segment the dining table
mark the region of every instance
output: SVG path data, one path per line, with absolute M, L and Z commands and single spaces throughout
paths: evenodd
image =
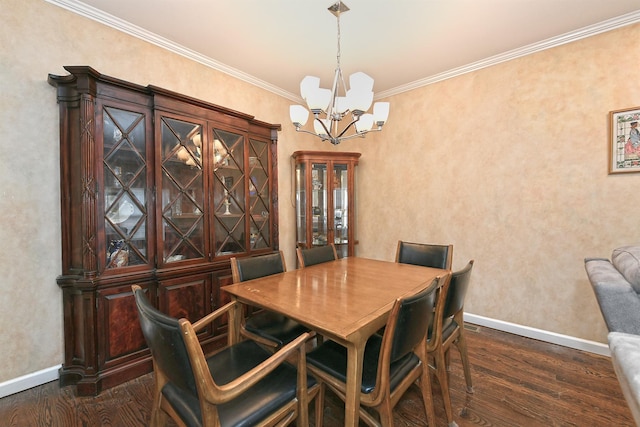
M 385 326 L 389 314 L 396 299 L 418 292 L 432 283 L 434 279 L 448 272 L 447 270 L 358 257 L 348 257 L 340 259 L 221 287 L 235 300 L 244 304 L 280 313 L 304 325 L 327 339 L 334 340 L 347 348 L 347 373 L 345 407 L 345 426 L 357 426 L 359 421 L 360 392 L 365 344 L 370 336 Z M 240 332 L 243 310 L 236 310 L 229 318 L 229 333 L 232 343 L 241 340 Z

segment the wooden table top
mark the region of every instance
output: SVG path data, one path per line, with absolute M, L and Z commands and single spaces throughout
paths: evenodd
M 279 312 L 307 326 L 316 331 L 339 341 L 351 342 L 360 341 L 374 332 L 384 325 L 395 299 L 404 295 L 414 293 L 426 287 L 439 275 L 444 274 L 445 270 L 356 257 L 349 257 L 333 261 L 223 287 L 222 289 L 233 295 L 242 302 Z

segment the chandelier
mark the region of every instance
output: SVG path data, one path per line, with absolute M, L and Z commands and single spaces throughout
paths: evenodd
M 290 105 L 290 118 L 297 131 L 312 134 L 335 145 L 344 140 L 356 137 L 363 137 L 367 132 L 380 131 L 387 120 L 389 112 L 389 102 L 376 102 L 373 106 L 373 114 L 366 112 L 370 109 L 373 99 L 373 78 L 362 72 L 357 72 L 349 76 L 349 90 L 347 90 L 340 65 L 340 15 L 350 9 L 339 0 L 327 9 L 337 18 L 337 65 L 331 89 L 320 88 L 320 77 L 308 76 L 304 77 L 300 84 L 301 96 L 307 104 L 308 109 L 301 105 Z M 314 132 L 302 129 L 309 119 L 309 110 L 313 115 Z M 342 124 L 344 120 L 349 124 Z

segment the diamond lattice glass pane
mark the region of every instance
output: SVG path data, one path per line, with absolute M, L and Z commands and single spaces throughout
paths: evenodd
M 245 167 L 243 166 L 244 158 L 244 137 L 241 135 L 218 129 L 213 129 L 214 147 L 214 161 L 224 159 L 221 164 L 224 166 L 233 166 L 241 170 Z
M 188 259 L 205 257 L 204 220 L 204 188 L 202 162 L 203 145 L 202 138 L 202 125 L 175 119 L 163 117 L 161 129 L 162 135 L 162 194 L 161 198 L 163 222 L 163 236 L 164 245 L 163 256 L 164 262 L 173 262 Z
M 216 239 L 215 246 L 217 255 L 221 255 L 233 253 L 244 252 L 245 250 L 244 239 L 245 234 L 244 229 L 244 216 L 216 216 Z
M 196 218 L 186 218 L 173 222 L 167 221 L 163 221 L 163 234 L 164 246 L 163 255 L 165 263 L 178 261 L 188 259 L 200 258 L 204 257 L 203 244 L 202 238 L 203 234 L 203 221 L 201 216 Z
M 147 223 L 146 170 L 145 154 L 146 150 L 144 114 L 108 107 L 103 108 L 104 187 L 105 237 L 107 243 L 106 268 L 113 268 L 148 263 L 146 227 Z
M 214 149 L 213 157 L 215 175 L 213 181 L 214 189 L 211 203 L 216 219 L 214 223 L 214 245 L 216 255 L 244 252 L 246 243 L 245 220 L 245 176 L 244 172 L 245 150 L 244 136 L 239 134 L 218 129 L 214 129 L 212 134 Z

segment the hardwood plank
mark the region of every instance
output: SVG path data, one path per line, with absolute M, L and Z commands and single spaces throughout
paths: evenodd
M 467 395 L 463 372 L 458 353 L 454 350 L 451 355 L 450 389 L 455 422 L 461 427 L 482 426 L 517 426 L 530 427 L 569 426 L 600 426 L 633 427 L 634 423 L 619 386 L 609 358 L 522 337 L 478 326 L 476 331 L 466 330 L 475 393 Z M 60 388 L 56 381 L 0 399 L 0 423 L 6 427 L 59 426 L 102 426 L 135 427 L 148 425 L 153 387 L 153 376 L 149 374 L 105 391 L 96 397 L 77 397 L 72 386 Z M 394 415 L 395 425 L 399 427 L 423 427 L 427 425 L 418 388 L 413 385 L 395 408 Z M 328 392 L 324 415 L 326 427 L 338 427 L 344 424 L 344 404 L 332 393 Z M 446 420 L 439 385 L 434 377 L 433 382 L 437 427 L 446 427 Z M 313 424 L 313 403 L 310 407 L 310 417 Z

